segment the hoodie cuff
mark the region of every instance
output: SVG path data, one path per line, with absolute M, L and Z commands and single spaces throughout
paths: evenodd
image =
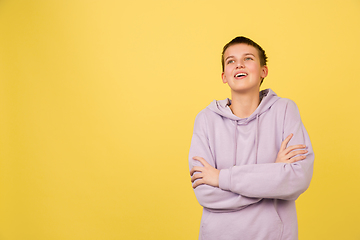
M 231 169 L 222 169 L 220 170 L 219 179 L 219 188 L 225 190 L 230 191 L 231 181 Z

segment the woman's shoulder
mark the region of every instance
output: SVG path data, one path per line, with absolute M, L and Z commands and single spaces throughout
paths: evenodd
M 286 116 L 287 118 L 290 117 L 294 117 L 294 119 L 300 119 L 300 113 L 299 109 L 297 105 L 293 100 L 286 98 L 280 98 L 274 105 L 273 107 L 277 114 L 279 114 L 279 116 Z
M 212 119 L 220 117 L 220 116 L 211 110 L 207 107 L 203 109 L 196 115 L 196 119 L 203 121 L 205 121 L 212 120 Z
M 274 107 L 281 108 L 294 107 L 298 108 L 297 107 L 296 103 L 292 100 L 288 98 L 279 98 L 274 105 Z

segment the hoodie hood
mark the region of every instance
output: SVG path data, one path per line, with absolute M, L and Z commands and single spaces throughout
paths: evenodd
M 237 161 L 236 162 L 238 139 L 238 129 L 237 129 L 239 125 L 247 125 L 255 119 L 254 129 L 255 135 L 254 146 L 255 144 L 255 163 L 257 163 L 258 153 L 259 129 L 259 118 L 263 113 L 267 112 L 276 101 L 280 99 L 271 89 L 266 89 L 258 93 L 260 97 L 261 102 L 255 111 L 247 118 L 240 118 L 233 114 L 229 106 L 231 103 L 230 99 L 221 100 L 221 101 L 214 100 L 207 108 L 223 117 L 230 119 L 234 124 L 234 143 L 235 141 L 234 156 L 235 156 L 233 162 L 234 166 L 236 165 Z
M 231 105 L 231 101 L 229 98 L 222 100 L 218 100 L 220 101 L 215 100 L 212 102 L 210 104 L 207 108 L 216 113 L 231 120 L 238 121 L 248 122 L 251 121 L 259 116 L 271 108 L 271 107 L 276 101 L 280 99 L 281 98 L 277 96 L 275 92 L 274 92 L 270 89 L 267 89 L 260 91 L 259 94 L 261 101 L 259 105 L 255 111 L 247 118 L 240 118 L 233 114 L 230 108 L 228 107 Z

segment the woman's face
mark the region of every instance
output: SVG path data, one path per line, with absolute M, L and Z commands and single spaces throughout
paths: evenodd
M 259 89 L 261 80 L 267 76 L 268 71 L 267 66 L 261 66 L 260 61 L 258 50 L 254 47 L 250 45 L 244 44 L 236 44 L 227 48 L 224 54 L 224 71 L 222 74 L 222 79 L 224 83 L 228 83 L 232 91 L 239 92 L 243 92 L 249 90 Z

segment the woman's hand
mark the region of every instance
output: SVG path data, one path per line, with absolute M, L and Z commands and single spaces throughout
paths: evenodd
M 193 189 L 202 184 L 205 184 L 216 187 L 219 187 L 219 178 L 220 170 L 217 169 L 213 167 L 208 163 L 207 163 L 205 159 L 201 157 L 193 157 L 193 159 L 198 161 L 204 165 L 204 167 L 196 166 L 191 169 L 190 173 L 191 177 L 191 181 L 193 184 Z
M 287 146 L 288 143 L 293 136 L 293 134 L 290 134 L 282 143 L 276 159 L 276 162 L 274 163 L 293 163 L 302 160 L 303 160 L 307 157 L 305 155 L 297 156 L 296 155 L 302 154 L 306 154 L 308 151 L 305 149 L 303 149 L 307 147 L 304 145 L 295 145 L 288 147 Z

